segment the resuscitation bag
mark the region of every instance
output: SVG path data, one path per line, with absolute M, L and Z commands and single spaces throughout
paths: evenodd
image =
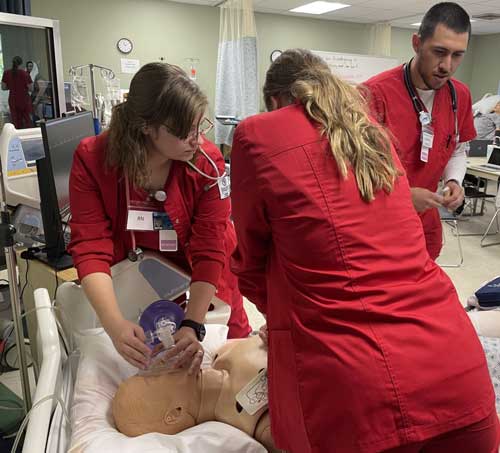
M 164 359 L 166 352 L 174 346 L 175 342 L 173 336 L 180 326 L 184 318 L 184 310 L 177 304 L 168 300 L 158 300 L 149 305 L 141 314 L 137 323 L 143 328 L 146 338 L 146 344 L 152 352 L 151 360 L 147 368 L 139 373 L 143 375 L 165 371 L 170 371 L 177 360 L 177 355 L 169 359 Z

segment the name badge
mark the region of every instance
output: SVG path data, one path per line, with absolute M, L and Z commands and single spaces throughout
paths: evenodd
M 221 199 L 225 199 L 229 197 L 231 192 L 230 181 L 230 177 L 227 175 L 218 180 L 217 182 L 220 194 Z
M 432 148 L 433 144 L 434 136 L 433 129 L 431 125 L 423 125 L 421 135 L 421 150 L 420 161 L 427 163 L 428 161 L 430 149 Z
M 420 157 L 421 161 L 426 163 L 428 162 L 429 152 L 429 148 L 426 147 L 422 145 L 421 149 L 421 153 Z
M 151 211 L 133 210 L 129 210 L 127 220 L 127 230 L 146 231 L 153 231 L 153 214 Z
M 171 229 L 172 230 L 159 230 L 159 247 L 160 251 L 174 252 L 178 250 L 178 243 L 177 234 L 175 230 Z
M 174 229 L 173 224 L 170 218 L 166 212 L 153 212 L 153 226 L 154 230 L 172 230 Z
M 433 144 L 434 135 L 430 133 L 424 131 L 422 134 L 422 147 L 425 147 L 429 149 L 432 148 Z

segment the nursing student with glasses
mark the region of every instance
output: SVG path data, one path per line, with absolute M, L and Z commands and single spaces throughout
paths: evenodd
M 187 306 L 184 324 L 175 335 L 176 347 L 169 351 L 169 357 L 181 353 L 176 365 L 196 372 L 201 363 L 204 352 L 200 344 L 204 335 L 203 322 L 214 294 L 231 306 L 228 337 L 246 337 L 251 331 L 235 277 L 230 271 L 228 261 L 236 245 L 234 228 L 230 219 L 230 202 L 225 187 L 224 161 L 220 152 L 204 135 L 214 126 L 204 115 L 208 102 L 198 86 L 179 68 L 170 64 L 152 63 L 142 67 L 132 80 L 127 101 L 114 107 L 109 129 L 98 136 L 84 139 L 76 150 L 70 180 L 70 191 L 72 240 L 69 247 L 85 293 L 119 353 L 134 366 L 145 369 L 150 358 L 150 350 L 144 344 L 145 336 L 140 326 L 125 319 L 119 310 L 110 275 L 110 266 L 127 258 L 135 261 L 144 249 L 159 251 L 169 260 L 191 274 L 190 299 Z M 129 216 L 134 208 L 143 206 L 161 219 L 161 230 L 152 230 Z

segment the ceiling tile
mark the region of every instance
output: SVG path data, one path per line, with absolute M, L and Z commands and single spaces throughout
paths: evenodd
M 427 10 L 439 0 L 335 0 L 341 2 L 347 3 L 353 6 L 322 15 L 314 15 L 290 13 L 289 10 L 307 3 L 313 0 L 254 0 L 255 11 L 276 14 L 282 14 L 290 16 L 362 23 L 370 23 L 386 21 L 394 26 L 416 30 L 411 24 L 420 21 Z M 500 0 L 458 0 L 457 2 L 461 5 L 472 15 L 491 12 L 500 12 Z M 494 33 L 500 33 L 500 21 L 479 21 L 472 24 L 473 34 Z M 199 5 L 209 5 L 213 6 L 222 0 L 170 0 L 179 3 L 187 3 Z

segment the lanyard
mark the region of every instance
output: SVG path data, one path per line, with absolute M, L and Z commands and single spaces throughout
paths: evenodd
M 426 118 L 429 118 L 428 113 L 425 107 L 416 92 L 411 80 L 410 67 L 412 59 L 411 61 L 403 66 L 403 70 L 405 85 L 409 95 L 412 101 L 413 106 L 416 112 L 419 117 L 419 121 L 423 127 L 426 123 Z M 458 127 L 457 104 L 457 97 L 455 88 L 452 82 L 448 79 L 447 84 L 450 90 L 451 97 L 452 103 L 452 110 L 454 115 L 455 137 L 459 136 L 458 135 Z
M 126 197 L 127 212 L 129 210 L 130 204 L 130 189 L 128 175 L 125 174 Z M 132 245 L 131 251 L 135 251 L 137 249 L 136 246 L 136 240 L 134 230 L 130 230 Z
M 218 184 L 220 181 L 226 177 L 226 171 L 221 175 L 217 166 L 207 153 L 200 147 L 199 150 L 209 162 L 216 172 L 216 176 L 211 176 L 198 169 L 195 165 L 188 161 L 187 163 L 191 168 L 204 177 L 214 182 L 210 184 L 205 185 L 204 190 L 207 191 L 211 188 Z M 127 211 L 130 206 L 130 187 L 128 175 L 125 174 L 125 181 L 126 197 Z M 132 247 L 129 253 L 129 259 L 132 253 L 133 254 L 138 250 L 136 246 L 136 239 L 134 230 L 130 230 L 131 241 L 132 243 Z M 133 261 L 137 261 L 137 257 L 136 259 L 130 259 Z

